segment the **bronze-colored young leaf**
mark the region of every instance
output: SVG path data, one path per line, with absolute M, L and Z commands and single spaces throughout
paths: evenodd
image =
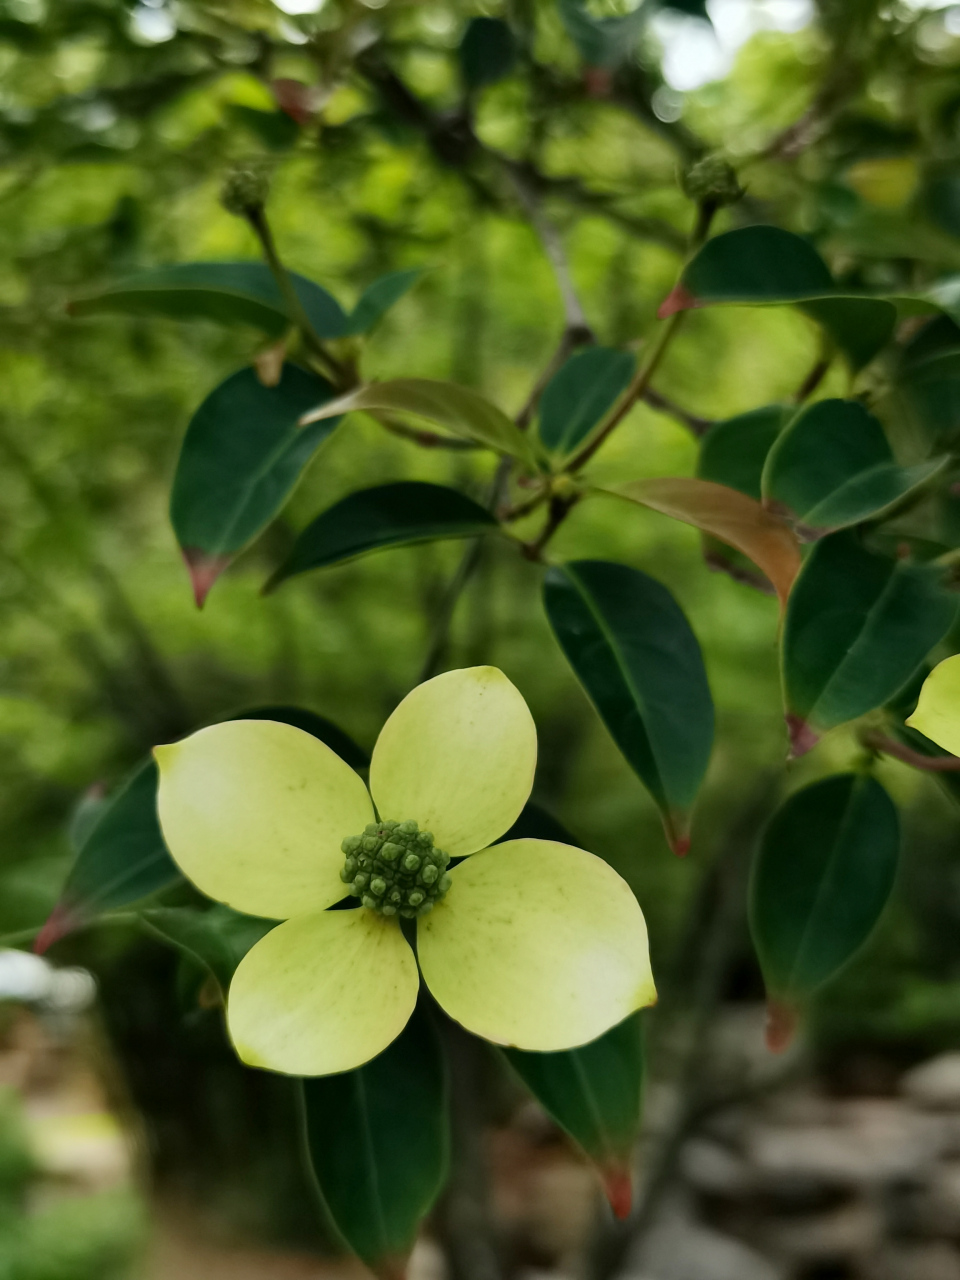
M 757 565 L 771 582 L 783 608 L 801 564 L 800 548 L 795 535 L 783 520 L 763 508 L 760 503 L 741 492 L 706 480 L 682 477 L 645 479 L 607 487 L 603 491 L 650 508 L 694 526 L 739 550 Z

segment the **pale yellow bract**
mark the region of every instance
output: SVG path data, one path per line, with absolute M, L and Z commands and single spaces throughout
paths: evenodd
M 369 792 L 359 776 L 327 746 L 306 732 L 276 721 L 241 720 L 215 725 L 155 751 L 160 771 L 158 810 L 165 841 L 181 870 L 202 892 L 240 911 L 283 921 L 248 952 L 236 970 L 227 1000 L 227 1025 L 239 1057 L 251 1065 L 302 1077 L 354 1069 L 379 1053 L 401 1032 L 415 1006 L 421 976 L 443 1010 L 469 1030 L 494 1042 L 534 1051 L 560 1050 L 585 1044 L 655 998 L 644 917 L 629 887 L 604 861 L 582 850 L 550 841 L 522 839 L 491 845 L 517 819 L 532 789 L 537 747 L 533 719 L 519 691 L 497 668 L 481 667 L 447 672 L 415 688 L 388 718 L 373 752 Z M 327 910 L 345 897 L 341 843 L 375 819 L 374 800 L 381 819 L 416 820 L 448 855 L 468 858 L 452 869 L 449 893 L 416 925 L 419 963 L 397 922 L 367 909 Z
M 960 655 L 955 655 L 939 663 L 925 680 L 921 690 L 916 710 L 906 722 L 908 726 L 918 730 L 942 748 L 955 755 L 960 754 Z

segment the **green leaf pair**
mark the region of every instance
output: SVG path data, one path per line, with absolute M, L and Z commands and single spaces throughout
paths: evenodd
M 855 718 L 889 701 L 920 667 L 930 650 L 944 638 L 956 619 L 957 595 L 944 587 L 937 567 L 897 560 L 867 550 L 853 531 L 842 531 L 823 539 L 814 546 L 791 593 L 783 629 L 782 662 L 786 712 L 794 754 L 801 754 L 816 742 L 818 733 Z
M 770 405 L 713 425 L 704 438 L 698 462 L 698 476 L 730 486 L 787 514 L 808 539 L 884 515 L 930 480 L 947 464 L 946 456 L 905 467 L 896 463 L 880 422 L 856 400 L 827 399 L 797 411 L 786 406 Z

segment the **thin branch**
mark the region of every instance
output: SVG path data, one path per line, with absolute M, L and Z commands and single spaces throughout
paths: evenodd
M 680 311 L 671 316 L 664 326 L 647 359 L 638 371 L 628 388 L 608 418 L 569 463 L 566 469 L 571 472 L 577 472 L 588 462 L 632 408 L 638 399 L 644 396 L 671 342 L 687 313 Z
M 647 387 L 641 397 L 644 403 L 658 411 L 673 417 L 689 429 L 695 437 L 702 438 L 714 424 L 714 420 L 691 413 L 651 387 Z
M 552 267 L 562 297 L 565 321 L 565 330 L 581 343 L 595 342 L 596 338 L 588 322 L 575 288 L 560 234 L 543 211 L 536 188 L 531 184 L 522 166 L 510 164 L 507 170 L 520 203 L 539 238 Z
M 804 403 L 817 389 L 828 372 L 832 362 L 832 356 L 824 354 L 817 359 L 806 376 L 794 395 L 794 402 L 799 405 Z
M 887 755 L 915 768 L 928 772 L 939 773 L 953 773 L 960 772 L 960 757 L 952 756 L 927 756 L 877 731 L 869 731 L 861 735 L 861 741 L 863 745 L 873 751 Z

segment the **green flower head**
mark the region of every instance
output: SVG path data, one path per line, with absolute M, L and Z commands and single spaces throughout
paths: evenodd
M 451 671 L 416 687 L 391 714 L 374 746 L 369 787 L 325 743 L 285 723 L 238 720 L 216 725 L 155 751 L 160 771 L 158 810 L 165 841 L 182 871 L 202 892 L 240 911 L 282 921 L 248 952 L 237 969 L 226 1000 L 228 1029 L 239 1057 L 251 1065 L 296 1075 L 321 1075 L 355 1068 L 380 1053 L 403 1029 L 415 1006 L 421 976 L 443 1010 L 470 1031 L 495 1043 L 542 1051 L 564 1050 L 588 1042 L 655 998 L 644 919 L 630 888 L 604 861 L 585 851 L 551 841 L 520 839 L 492 845 L 516 820 L 531 791 L 537 752 L 535 726 L 521 694 L 496 667 Z M 417 955 L 398 925 L 403 917 L 416 920 Z M 327 910 L 350 893 L 361 904 L 357 910 Z

